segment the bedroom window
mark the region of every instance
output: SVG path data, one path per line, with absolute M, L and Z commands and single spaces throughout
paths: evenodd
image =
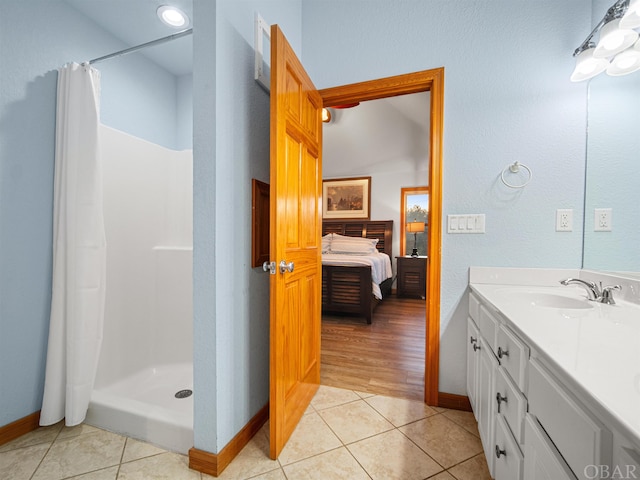
M 401 188 L 400 251 L 400 256 L 410 255 L 414 247 L 414 239 L 415 241 L 419 256 L 427 256 L 427 243 L 429 196 L 429 189 L 426 185 L 419 187 Z M 407 223 L 414 222 L 425 222 L 425 228 L 424 233 L 417 233 L 414 237 L 414 234 L 407 231 Z

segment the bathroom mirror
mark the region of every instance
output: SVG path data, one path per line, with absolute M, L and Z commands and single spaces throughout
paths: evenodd
M 640 70 L 625 76 L 615 77 L 602 74 L 590 80 L 588 95 L 587 159 L 586 167 L 583 268 L 617 272 L 633 272 L 640 276 Z M 605 227 L 600 214 L 596 215 L 596 209 L 611 209 L 611 231 L 595 231 Z

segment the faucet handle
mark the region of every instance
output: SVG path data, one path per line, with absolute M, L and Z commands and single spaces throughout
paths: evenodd
M 612 285 L 610 286 L 603 287 L 601 293 L 600 302 L 611 305 L 615 305 L 615 301 L 613 297 L 613 290 L 621 291 L 622 289 L 621 285 Z

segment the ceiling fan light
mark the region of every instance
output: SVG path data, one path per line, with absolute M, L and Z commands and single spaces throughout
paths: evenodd
M 621 19 L 619 24 L 621 28 L 631 29 L 635 28 L 640 27 L 640 0 L 631 0 L 626 12 Z
M 631 29 L 619 27 L 620 19 L 613 19 L 602 27 L 600 34 L 600 39 L 593 53 L 594 58 L 603 58 L 610 57 L 619 53 L 635 43 L 638 38 L 638 33 Z
M 576 66 L 570 78 L 571 82 L 579 82 L 593 77 L 606 70 L 609 64 L 608 60 L 601 58 L 595 58 L 593 53 L 595 48 L 587 48 L 576 56 Z

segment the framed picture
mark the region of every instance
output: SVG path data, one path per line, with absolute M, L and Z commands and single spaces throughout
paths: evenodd
M 370 219 L 371 177 L 359 177 L 357 178 L 350 178 L 323 180 L 323 218 L 328 219 Z

